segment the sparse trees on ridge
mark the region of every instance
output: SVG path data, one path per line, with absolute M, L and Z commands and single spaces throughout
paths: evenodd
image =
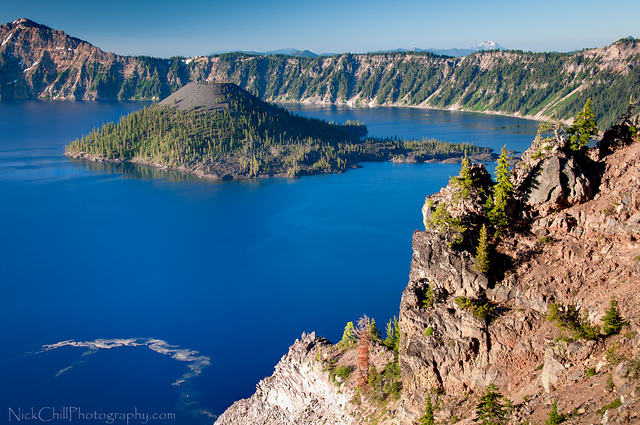
M 538 131 L 537 138 L 545 142 L 562 146 L 568 146 L 568 151 L 565 147 L 565 152 L 576 152 L 580 151 L 586 146 L 590 139 L 598 135 L 598 129 L 595 115 L 592 109 L 592 102 L 590 97 L 586 102 L 581 111 L 577 113 L 573 120 L 573 124 L 567 127 L 564 122 L 553 117 L 548 120 L 541 122 Z M 547 137 L 543 137 L 546 133 Z

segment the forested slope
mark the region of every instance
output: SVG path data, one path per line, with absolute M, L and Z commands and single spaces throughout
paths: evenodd
M 406 52 L 341 55 L 307 58 L 278 55 L 265 56 L 234 53 L 192 58 L 125 57 L 105 52 L 88 43 L 47 27 L 22 19 L 0 26 L 0 99 L 18 98 L 160 100 L 189 82 L 232 82 L 268 101 L 311 102 L 414 106 L 501 113 L 523 116 L 551 116 L 568 119 L 577 113 L 588 98 L 592 98 L 599 124 L 606 129 L 625 109 L 630 95 L 640 97 L 640 42 L 634 38 L 622 39 L 607 47 L 571 53 L 536 53 L 516 51 L 492 51 L 476 53 L 463 58 L 445 57 L 426 52 Z

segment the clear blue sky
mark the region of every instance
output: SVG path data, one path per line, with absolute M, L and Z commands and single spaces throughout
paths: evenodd
M 244 50 L 265 51 L 291 47 L 321 53 L 362 52 L 400 48 L 466 48 L 490 38 L 506 48 L 536 51 L 568 51 L 591 47 L 601 47 L 627 36 L 640 37 L 640 0 L 626 0 L 595 1 L 589 0 L 539 0 L 535 2 L 522 2 L 511 0 L 472 1 L 452 0 L 413 0 L 397 2 L 373 0 L 288 0 L 261 1 L 253 0 L 21 0 L 4 0 L 0 8 L 0 24 L 25 17 L 85 40 L 105 50 L 126 55 L 148 55 L 161 57 L 206 55 L 216 51 Z

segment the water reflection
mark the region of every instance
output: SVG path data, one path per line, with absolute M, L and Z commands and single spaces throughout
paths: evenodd
M 173 170 L 166 170 L 138 164 L 126 162 L 122 163 L 98 162 L 70 158 L 69 160 L 75 163 L 79 172 L 101 172 L 107 174 L 120 174 L 125 178 L 130 178 L 148 180 L 155 180 L 160 179 L 171 182 L 192 181 L 194 180 L 209 181 L 205 179 L 200 179 L 196 176 Z
M 433 138 L 449 142 L 466 143 L 489 147 L 498 153 L 504 144 L 509 149 L 522 152 L 528 148 L 536 134 L 539 125 L 537 121 L 500 115 L 444 110 L 403 107 L 351 107 L 344 105 L 330 105 L 282 104 L 285 108 L 298 115 L 323 119 L 340 123 L 349 119 L 364 122 L 368 127 L 369 135 L 379 137 L 396 137 L 412 139 Z

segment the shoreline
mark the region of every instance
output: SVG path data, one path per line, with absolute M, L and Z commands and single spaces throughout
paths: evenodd
M 543 120 L 548 120 L 550 117 L 546 115 L 522 115 L 502 112 L 500 111 L 479 111 L 453 107 L 447 108 L 440 108 L 422 104 L 416 105 L 401 103 L 389 103 L 377 104 L 372 102 L 368 103 L 356 103 L 352 101 L 330 102 L 308 98 L 303 100 L 269 99 L 261 99 L 267 102 L 280 106 L 289 104 L 300 105 L 344 106 L 355 109 L 363 108 L 394 107 L 419 109 L 457 112 L 474 113 L 486 115 L 496 115 L 539 122 Z M 16 101 L 30 101 L 28 100 L 51 102 L 123 102 L 140 103 L 145 102 L 153 104 L 158 104 L 161 100 L 137 99 L 120 99 L 106 98 L 87 100 L 78 100 L 70 98 L 57 98 L 53 99 L 37 98 L 12 98 L 4 100 L 0 98 L 0 103 Z M 566 119 L 561 121 L 569 122 Z
M 294 179 L 307 176 L 327 174 L 341 174 L 352 169 L 364 168 L 360 163 L 375 162 L 388 162 L 396 164 L 442 164 L 461 163 L 462 157 L 454 156 L 440 160 L 414 161 L 406 161 L 395 158 L 390 158 L 377 160 L 366 160 L 358 161 L 342 169 L 314 172 L 301 171 L 299 174 L 291 175 L 284 172 L 264 174 L 259 174 L 255 176 L 249 176 L 248 173 L 209 173 L 203 172 L 195 168 L 190 168 L 185 166 L 173 167 L 155 163 L 141 158 L 124 159 L 116 158 L 106 158 L 81 152 L 76 153 L 64 152 L 63 155 L 74 160 L 100 163 L 123 164 L 127 163 L 141 165 L 160 170 L 178 172 L 187 175 L 191 175 L 204 180 L 215 181 L 238 181 L 259 179 L 280 178 Z M 497 156 L 494 152 L 486 155 L 492 155 L 491 161 L 482 154 L 472 155 L 468 157 L 472 162 L 493 162 Z
M 320 100 L 307 99 L 307 100 L 296 101 L 279 99 L 276 100 L 270 99 L 265 101 L 273 103 L 280 106 L 289 104 L 308 105 L 339 106 L 344 106 L 355 109 L 359 109 L 383 107 L 399 107 L 430 110 L 474 113 L 486 115 L 496 115 L 539 122 L 543 120 L 548 120 L 550 117 L 546 115 L 522 115 L 507 113 L 499 111 L 478 111 L 452 107 L 448 108 L 440 108 L 421 104 L 417 105 L 413 105 L 402 103 L 389 103 L 377 104 L 372 102 L 368 103 L 355 103 L 351 101 L 343 102 L 327 102 Z

